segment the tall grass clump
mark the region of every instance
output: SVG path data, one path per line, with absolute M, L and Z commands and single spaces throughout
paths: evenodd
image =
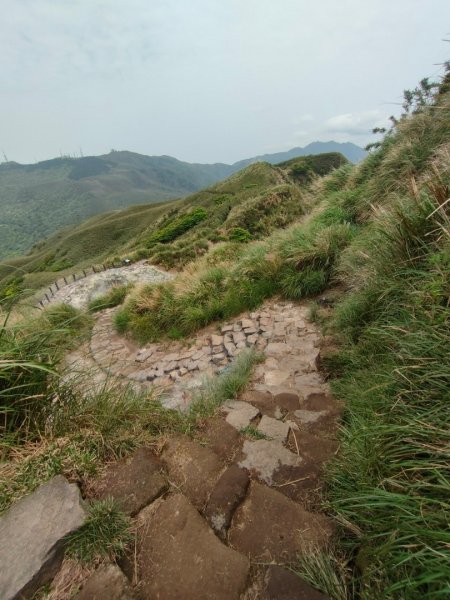
M 47 308 L 38 318 L 13 322 L 11 316 L 12 306 L 1 314 L 0 335 L 0 428 L 4 440 L 22 435 L 26 437 L 31 430 L 37 431 L 43 413 L 52 397 L 52 386 L 57 379 L 56 366 L 64 351 L 87 335 L 90 325 L 89 318 L 66 304 Z
M 66 551 L 67 555 L 87 564 L 91 564 L 97 559 L 108 559 L 113 560 L 118 558 L 125 552 L 127 545 L 133 539 L 131 521 L 120 509 L 113 499 L 109 498 L 101 501 L 92 501 L 88 508 L 88 515 L 86 521 L 81 528 L 69 535 L 66 541 Z
M 450 432 L 450 227 L 448 138 L 449 100 L 441 99 L 438 106 L 404 121 L 396 134 L 389 139 L 388 150 L 381 148 L 382 158 L 366 189 L 376 198 L 370 222 L 339 257 L 336 272 L 351 290 L 336 308 L 332 324 L 335 335 L 341 344 L 341 351 L 324 359 L 333 379 L 332 386 L 335 394 L 345 402 L 340 453 L 328 469 L 328 499 L 342 530 L 341 542 L 354 566 L 355 597 L 400 599 L 443 598 L 450 594 Z M 395 172 L 401 181 L 395 184 Z

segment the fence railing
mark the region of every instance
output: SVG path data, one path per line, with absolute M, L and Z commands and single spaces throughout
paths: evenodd
M 100 265 L 94 265 L 81 270 L 81 273 L 74 273 L 64 276 L 52 283 L 39 301 L 36 306 L 38 308 L 43 308 L 52 302 L 52 300 L 57 292 L 65 287 L 90 275 L 106 271 L 110 269 L 127 266 L 131 265 L 131 261 L 124 260 L 118 263 L 103 263 Z

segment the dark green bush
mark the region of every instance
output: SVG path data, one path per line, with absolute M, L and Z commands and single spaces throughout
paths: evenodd
M 230 241 L 241 242 L 246 242 L 252 239 L 252 237 L 251 233 L 247 230 L 243 228 L 239 227 L 234 227 L 229 233 L 229 239 Z
M 147 238 L 147 248 L 157 243 L 162 243 L 164 244 L 172 241 L 207 218 L 208 214 L 204 208 L 199 207 L 194 209 L 187 214 L 183 215 L 172 221 L 170 221 Z

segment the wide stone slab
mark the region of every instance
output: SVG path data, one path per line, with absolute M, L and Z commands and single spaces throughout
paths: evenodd
M 54 577 L 63 558 L 63 539 L 70 533 L 82 526 L 86 517 L 85 512 L 81 505 L 81 498 L 77 485 L 68 483 L 64 476 L 58 476 L 41 486 L 33 493 L 18 502 L 0 518 L 0 599 L 5 600 L 19 599 L 32 597 L 36 590 Z
M 168 440 L 162 452 L 162 458 L 168 468 L 170 481 L 178 487 L 185 494 L 198 510 L 202 510 L 222 470 L 222 464 L 218 456 L 211 450 L 204 447 L 184 436 L 176 436 Z
M 309 551 L 313 547 L 323 548 L 331 537 L 332 528 L 327 518 L 320 514 L 310 512 L 277 491 L 256 482 L 252 482 L 245 500 L 237 509 L 234 515 L 229 533 L 229 543 L 240 552 L 249 556 L 254 560 L 273 561 L 287 563 L 295 561 L 298 555 Z
M 139 448 L 134 454 L 121 461 L 110 464 L 101 478 L 94 483 L 94 496 L 101 499 L 111 497 L 118 501 L 126 514 L 134 516 L 144 507 L 164 492 L 168 486 L 167 481 L 161 473 L 163 466 L 160 460 L 147 448 Z
M 177 494 L 163 501 L 156 507 L 150 506 L 141 513 L 137 557 L 138 574 L 140 581 L 140 599 L 145 600 L 153 600 L 158 598 L 162 600 L 238 600 L 245 588 L 249 569 L 249 562 L 247 558 L 221 543 L 185 496 Z

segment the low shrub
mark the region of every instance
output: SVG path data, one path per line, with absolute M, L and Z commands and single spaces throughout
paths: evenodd
M 128 293 L 132 287 L 129 283 L 128 285 L 124 285 L 116 286 L 112 287 L 107 293 L 101 296 L 97 297 L 90 301 L 88 308 L 89 312 L 95 312 L 114 307 L 119 305 L 123 303 Z

